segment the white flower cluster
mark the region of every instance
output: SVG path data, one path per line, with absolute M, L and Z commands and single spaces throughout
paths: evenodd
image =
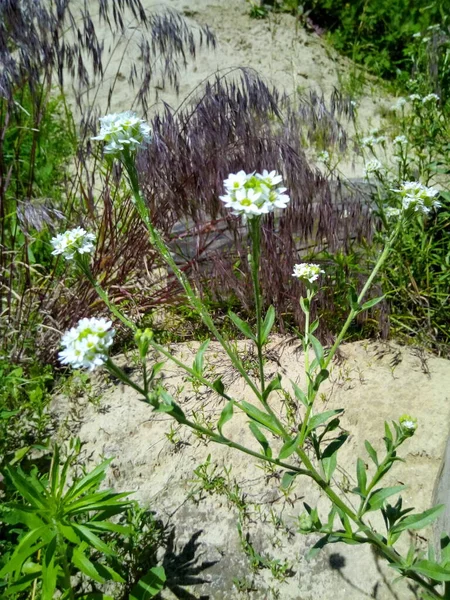
M 405 182 L 400 187 L 400 189 L 395 189 L 391 191 L 399 193 L 402 199 L 402 206 L 404 210 L 412 209 L 417 212 L 429 213 L 432 209 L 441 207 L 441 203 L 434 198 L 440 193 L 437 189 L 426 186 L 418 182 Z
M 400 136 L 396 136 L 393 141 L 394 144 L 398 144 L 401 146 L 406 146 L 408 143 L 408 139 L 403 135 L 398 135 Z
M 381 135 L 382 136 L 369 135 L 371 136 L 365 137 L 363 138 L 361 142 L 361 146 L 370 148 L 378 144 L 384 144 L 386 141 L 386 137 Z
M 394 111 L 403 109 L 407 102 L 407 100 L 403 97 L 399 97 L 395 103 L 390 109 Z
M 326 164 L 330 162 L 330 155 L 328 151 L 326 150 L 322 150 L 324 151 L 320 151 L 317 155 L 317 160 L 318 160 Z
M 381 174 L 385 172 L 385 169 L 380 161 L 376 159 L 367 162 L 364 168 L 364 175 L 367 176 L 373 173 L 376 174 Z
M 400 216 L 401 212 L 401 210 L 400 208 L 388 207 L 384 209 L 385 214 L 387 218 L 391 218 Z
M 409 100 L 412 102 L 420 102 L 422 101 L 422 97 L 418 94 L 414 93 L 409 96 Z
M 81 227 L 76 228 L 62 233 L 51 239 L 51 243 L 54 249 L 52 253 L 54 255 L 63 255 L 66 259 L 70 260 L 74 258 L 75 254 L 81 254 L 79 255 L 90 253 L 94 250 L 94 245 L 95 235 L 87 232 Z
M 130 111 L 125 111 L 127 112 L 110 114 L 100 118 L 100 132 L 98 136 L 91 139 L 106 142 L 104 148 L 105 154 L 118 155 L 126 148 L 131 152 L 135 151 L 142 145 L 150 140 L 150 127 L 134 113 Z
M 85 318 L 80 320 L 77 326 L 72 328 L 63 335 L 61 342 L 63 349 L 59 354 L 59 359 L 62 364 L 69 364 L 74 368 L 85 368 L 92 371 L 96 367 L 102 365 L 107 359 L 107 350 L 112 345 L 115 332 L 111 327 L 112 322 L 102 318 Z
M 323 274 L 324 272 L 319 265 L 310 263 L 302 263 L 294 265 L 294 270 L 292 276 L 297 278 L 306 280 L 312 283 L 319 278 L 320 274 Z
M 284 209 L 290 200 L 289 196 L 285 194 L 286 188 L 277 186 L 282 182 L 282 177 L 275 171 L 268 172 L 266 169 L 260 174 L 255 172 L 248 174 L 242 170 L 235 174 L 230 174 L 228 178 L 224 181 L 224 184 L 227 194 L 219 197 L 225 203 L 225 207 L 232 209 L 234 215 L 244 215 L 249 218 L 272 212 L 276 208 Z
M 422 103 L 425 104 L 432 102 L 437 102 L 441 99 L 440 98 L 437 94 L 433 93 L 432 93 L 422 98 Z

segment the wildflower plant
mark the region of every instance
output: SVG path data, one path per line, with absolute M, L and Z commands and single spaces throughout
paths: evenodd
M 298 405 L 303 407 L 302 415 L 294 431 L 288 424 L 288 420 L 273 409 L 273 393 L 283 388 L 281 374 L 276 374 L 269 382 L 265 372 L 264 349 L 276 319 L 275 308 L 271 305 L 264 314 L 260 277 L 261 229 L 266 214 L 284 210 L 290 200 L 282 183 L 282 176 L 275 171 L 230 174 L 224 183 L 223 203 L 235 214 L 245 217 L 248 233 L 248 257 L 253 288 L 256 322 L 254 328 L 230 310 L 228 317 L 238 331 L 257 348 L 257 373 L 249 373 L 237 350 L 218 330 L 208 310 L 176 263 L 152 219 L 140 189 L 137 169 L 131 160 L 120 153 L 116 156 L 124 168 L 134 196 L 136 208 L 147 228 L 150 240 L 179 281 L 189 302 L 222 348 L 254 396 L 254 402 L 230 396 L 221 379 L 211 380 L 207 374 L 205 359 L 209 339 L 201 345 L 192 365 L 184 363 L 167 348 L 157 343 L 151 330 L 140 331 L 129 318 L 111 304 L 98 283 L 94 282 L 97 290 L 115 315 L 134 332 L 144 375 L 143 383 L 134 381 L 110 358 L 105 359 L 107 349 L 105 344 L 99 348 L 98 358 L 109 372 L 134 389 L 155 411 L 164 413 L 215 443 L 222 444 L 270 464 L 284 472 L 281 485 L 287 491 L 301 475 L 313 479 L 330 501 L 330 511 L 326 521 L 322 523 L 317 510 L 306 505 L 307 514 L 300 518 L 299 531 L 322 533 L 322 538 L 313 546 L 312 555 L 328 543 L 341 542 L 351 544 L 370 543 L 401 576 L 414 581 L 432 598 L 445 598 L 439 589 L 440 581 L 450 581 L 450 569 L 444 556 L 441 563 L 424 559 L 420 552 L 412 548 L 405 557 L 394 546 L 403 531 L 427 527 L 440 513 L 444 506 L 437 506 L 417 515 L 401 509 L 401 498 L 393 506 L 387 502 L 389 498 L 399 495 L 404 486 L 380 487 L 382 479 L 399 458 L 397 454 L 401 445 L 415 433 L 417 423 L 413 417 L 405 415 L 391 424 L 385 423 L 385 454 L 380 457 L 368 440 L 365 445 L 372 467 L 367 468 L 364 459 L 358 458 L 355 469 L 357 486 L 348 492 L 354 496 L 349 500 L 334 481 L 338 464 L 338 453 L 349 435 L 344 432 L 330 442 L 328 434 L 338 429 L 343 408 L 321 412 L 315 406 L 321 386 L 329 377 L 335 355 L 355 317 L 380 302 L 383 297 L 365 298 L 391 250 L 396 238 L 414 213 L 409 207 L 432 207 L 436 202 L 434 192 L 405 185 L 396 193 L 400 203 L 411 193 L 415 199 L 399 215 L 384 244 L 373 269 L 360 292 L 351 291 L 349 314 L 331 348 L 325 348 L 314 334 L 320 325 L 319 319 L 310 320 L 311 310 L 325 270 L 315 264 L 294 264 L 292 277 L 304 279 L 307 295 L 298 299 L 305 318 L 305 328 L 301 337 L 305 358 L 306 388 L 302 389 L 294 381 L 290 384 Z M 201 423 L 187 415 L 166 388 L 159 375 L 165 362 L 154 362 L 149 368 L 148 355 L 150 349 L 179 367 L 195 382 L 215 392 L 226 403 L 216 424 Z M 245 446 L 231 439 L 226 430 L 236 410 L 248 416 L 250 429 L 260 450 Z M 380 531 L 371 524 L 369 513 L 381 510 L 386 530 Z M 77 327 L 67 340 L 79 339 Z M 85 360 L 87 367 L 96 366 L 94 361 Z M 89 269 L 79 261 L 87 275 Z

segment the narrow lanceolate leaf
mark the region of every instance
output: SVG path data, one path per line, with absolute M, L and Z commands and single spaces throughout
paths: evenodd
M 421 560 L 413 565 L 409 570 L 413 571 L 430 578 L 436 581 L 450 581 L 450 569 L 445 568 L 437 564 L 427 560 Z
M 320 413 L 312 417 L 309 422 L 307 431 L 308 433 L 324 423 L 329 419 L 337 415 L 342 413 L 345 409 L 338 409 L 334 410 L 331 410 Z
M 5 468 L 6 473 L 11 480 L 14 486 L 27 501 L 34 507 L 39 509 L 44 507 L 46 502 L 45 499 L 40 490 L 36 489 L 31 480 L 24 475 L 21 471 L 13 469 L 8 465 Z
M 57 536 L 55 535 L 48 545 L 44 553 L 42 564 L 42 583 L 41 600 L 53 600 L 54 595 L 56 588 L 58 566 L 55 563 L 57 547 Z
M 45 525 L 37 529 L 30 531 L 21 539 L 10 559 L 3 567 L 0 571 L 0 577 L 3 577 L 7 574 L 16 570 L 20 569 L 27 558 L 37 552 L 45 543 L 45 541 L 40 541 L 37 545 L 36 542 L 42 539 L 49 531 L 49 527 Z
M 398 533 L 407 530 L 414 530 L 421 529 L 429 525 L 441 514 L 445 507 L 445 505 L 441 504 L 421 513 L 410 515 L 399 522 L 391 529 L 391 533 Z
M 300 437 L 300 433 L 292 439 L 285 442 L 280 451 L 278 458 L 279 460 L 283 460 L 287 458 L 292 454 L 294 453 L 298 445 Z
M 87 526 L 79 524 L 72 524 L 73 528 L 79 537 L 87 542 L 91 546 L 97 550 L 107 555 L 115 555 L 114 551 L 104 542 L 92 531 Z
M 217 428 L 221 436 L 222 435 L 223 435 L 222 429 L 225 424 L 232 418 L 233 414 L 234 403 L 230 399 L 227 403 L 223 409 L 220 416 L 219 420 L 217 424 Z
M 273 433 L 277 435 L 281 435 L 281 432 L 276 422 L 271 415 L 267 413 L 262 411 L 256 407 L 252 404 L 245 401 L 242 401 L 240 405 L 246 414 L 252 419 L 262 425 Z
M 290 487 L 294 480 L 298 475 L 298 473 L 294 472 L 286 471 L 283 476 L 282 478 L 281 485 L 282 490 L 286 490 Z
M 163 589 L 166 578 L 165 572 L 163 567 L 153 567 L 145 576 L 141 578 L 137 584 L 132 589 L 128 600 L 149 600 L 154 597 Z
M 381 302 L 385 297 L 386 296 L 380 296 L 382 297 L 377 297 L 370 300 L 366 302 L 361 306 L 360 310 L 362 311 L 367 310 L 371 308 Z
M 272 329 L 275 319 L 275 310 L 273 306 L 270 306 L 267 312 L 261 328 L 261 344 L 264 344 L 267 340 Z
M 203 376 L 204 362 L 204 354 L 210 342 L 209 339 L 202 343 L 196 355 L 195 359 L 193 363 L 193 370 L 197 376 Z
M 269 443 L 267 439 L 255 423 L 253 421 L 249 423 L 249 427 L 252 433 L 257 440 L 261 445 L 263 449 L 264 455 L 268 457 L 268 458 L 272 458 L 272 452 Z
M 308 336 L 309 341 L 312 347 L 313 347 L 314 353 L 318 362 L 319 366 L 322 367 L 323 363 L 324 355 L 324 351 L 323 347 L 320 342 L 315 336 L 310 333 Z
M 97 570 L 95 566 L 86 556 L 82 551 L 75 547 L 73 550 L 72 559 L 74 566 L 91 579 L 100 583 L 105 583 L 105 578 L 100 575 Z
M 361 458 L 357 458 L 357 478 L 359 490 L 363 497 L 366 495 L 366 489 L 367 481 L 366 466 L 364 462 Z
M 343 433 L 336 439 L 331 442 L 324 451 L 321 458 L 324 472 L 327 482 L 330 482 L 334 472 L 337 466 L 337 453 L 341 446 L 344 444 L 348 437 L 348 433 Z
M 365 443 L 365 447 L 370 457 L 378 468 L 379 464 L 377 453 L 370 443 L 370 442 L 366 440 Z
M 220 395 L 223 395 L 225 391 L 225 388 L 223 383 L 221 377 L 220 377 L 214 381 L 212 385 L 213 389 Z
M 314 381 L 313 388 L 317 391 L 322 383 L 328 379 L 329 375 L 329 371 L 325 369 L 321 369 L 316 377 Z
M 402 491 L 406 486 L 403 485 L 399 486 L 395 486 L 386 488 L 382 488 L 377 490 L 370 495 L 368 504 L 367 508 L 367 512 L 377 510 L 383 506 L 386 499 Z
M 233 312 L 229 310 L 228 316 L 239 330 L 244 334 L 244 336 L 256 342 L 256 338 L 250 327 L 246 322 L 241 319 Z
M 291 380 L 291 382 L 294 392 L 296 399 L 300 401 L 306 407 L 310 406 L 309 405 L 308 400 L 306 395 L 300 388 L 296 383 Z
M 281 389 L 281 377 L 278 373 L 276 376 L 269 384 L 262 395 L 264 401 L 266 400 L 273 391 Z

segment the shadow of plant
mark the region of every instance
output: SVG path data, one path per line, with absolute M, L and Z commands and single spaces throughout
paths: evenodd
M 176 547 L 175 532 L 175 527 L 168 534 L 166 551 L 162 563 L 167 577 L 165 586 L 180 600 L 209 600 L 209 595 L 196 596 L 184 589 L 185 586 L 191 586 L 209 582 L 209 580 L 204 578 L 200 574 L 207 569 L 215 565 L 219 561 L 204 561 L 200 562 L 202 556 L 199 552 L 200 543 L 198 539 L 202 533 L 202 530 L 195 532 L 184 546 L 178 552 Z

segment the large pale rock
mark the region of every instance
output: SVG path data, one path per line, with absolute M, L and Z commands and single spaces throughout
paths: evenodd
M 135 498 L 152 508 L 173 529 L 173 546 L 164 559 L 169 575 L 191 594 L 184 597 L 224 600 L 233 598 L 317 600 L 406 599 L 417 597 L 406 582 L 392 583 L 397 575 L 367 546 L 330 545 L 309 563 L 304 557 L 318 537 L 297 534 L 296 520 L 304 501 L 325 513 L 329 505 L 309 478 L 298 478 L 293 492 L 286 498 L 279 489 L 280 472 L 261 469 L 256 460 L 226 447 L 205 442 L 164 415 L 152 413 L 151 407 L 140 401 L 134 391 L 117 384 L 98 384 L 104 388 L 99 406 L 80 399 L 55 398 L 54 409 L 63 424 L 67 416 L 73 432 L 80 436 L 89 460 L 114 456 L 108 484 L 119 490 L 135 490 Z M 405 484 L 404 503 L 420 511 L 432 506 L 434 488 L 447 442 L 450 418 L 450 362 L 425 354 L 421 351 L 392 344 L 358 342 L 343 346 L 341 359 L 333 365 L 330 379 L 316 403 L 316 412 L 331 408 L 345 408 L 341 426 L 352 433 L 341 450 L 335 483 L 354 487 L 356 458 L 360 456 L 370 465 L 363 442 L 368 438 L 377 450 L 383 451 L 384 420 L 397 420 L 405 412 L 417 417 L 420 424 L 416 435 L 402 446 L 400 454 L 407 462 L 396 464 L 386 479 L 385 485 Z M 209 466 L 210 479 L 226 475 L 224 468 L 229 468 L 229 488 L 238 485 L 237 496 L 244 499 L 248 509 L 241 528 L 258 553 L 271 559 L 287 560 L 291 568 L 284 582 L 276 580 L 268 567 L 251 573 L 249 557 L 243 550 L 237 527 L 239 512 L 223 493 L 192 492 L 202 487 L 193 470 L 206 460 L 209 454 L 218 471 Z M 212 392 L 202 389 L 194 391 L 178 370 L 168 363 L 164 382 L 187 414 L 215 423 L 224 403 Z M 304 386 L 303 357 L 296 342 L 279 337 L 268 347 L 267 378 L 282 374 L 286 389 L 291 392 L 289 378 Z M 230 394 L 237 398 L 253 399 L 216 344 L 211 344 L 207 352 L 208 372 L 212 380 L 221 374 Z M 258 450 L 258 446 L 249 431 L 246 416 L 238 413 L 225 427 L 226 433 L 234 440 Z M 198 344 L 173 346 L 172 351 L 191 364 Z M 256 366 L 255 355 L 247 343 L 238 342 L 250 370 Z M 284 415 L 286 397 L 273 394 L 271 403 L 276 412 Z M 131 358 L 119 357 L 120 364 L 131 364 Z M 172 598 L 170 590 L 165 590 L 163 597 Z M 403 547 L 410 542 L 406 533 Z M 356 504 L 356 495 L 348 497 Z M 381 525 L 375 516 L 371 522 Z M 136 370 L 131 376 L 140 378 Z

